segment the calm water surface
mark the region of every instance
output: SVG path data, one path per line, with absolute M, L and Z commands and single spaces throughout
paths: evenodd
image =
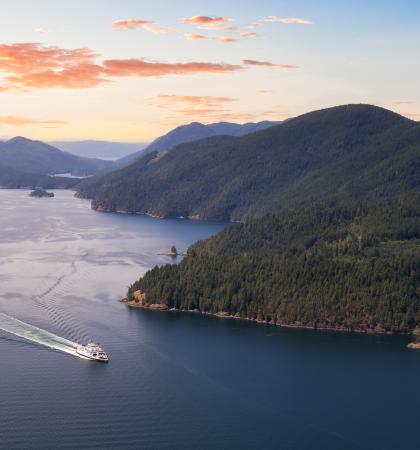
M 192 315 L 132 310 L 117 302 L 129 284 L 151 267 L 169 261 L 158 254 L 174 244 L 181 249 L 220 230 L 224 224 L 152 219 L 141 216 L 102 214 L 91 211 L 88 202 L 73 198 L 71 192 L 58 191 L 54 199 L 31 199 L 26 191 L 0 190 L 0 311 L 73 341 L 95 340 L 105 348 L 112 358 L 108 365 L 95 364 L 0 331 L 0 449 L 98 448 L 103 449 L 365 449 L 420 449 L 420 439 L 418 431 L 420 352 L 405 350 L 407 338 L 366 336 L 299 330 L 287 330 Z

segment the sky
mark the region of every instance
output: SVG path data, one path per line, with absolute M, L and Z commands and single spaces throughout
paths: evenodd
M 0 136 L 4 138 L 19 135 L 42 140 L 67 140 L 98 139 L 132 142 L 147 142 L 177 126 L 194 121 L 209 123 L 220 121 L 244 122 L 266 120 L 281 120 L 321 108 L 350 103 L 370 103 L 390 109 L 415 120 L 420 119 L 420 0 L 287 0 L 231 1 L 107 0 L 0 0 Z

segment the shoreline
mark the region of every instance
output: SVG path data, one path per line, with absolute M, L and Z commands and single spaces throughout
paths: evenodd
M 325 331 L 351 333 L 371 335 L 386 335 L 415 336 L 417 332 L 414 330 L 410 332 L 395 332 L 378 329 L 356 329 L 335 327 L 319 326 L 297 324 L 280 323 L 271 321 L 269 322 L 262 320 L 237 316 L 232 315 L 226 312 L 211 313 L 198 310 L 189 310 L 173 308 L 169 308 L 164 304 L 143 305 L 138 302 L 125 299 L 121 299 L 120 302 L 125 303 L 127 307 L 137 309 L 135 308 L 153 311 L 166 312 L 172 312 L 196 314 L 222 319 L 226 319 L 253 322 L 259 325 L 264 325 L 268 326 L 295 329 L 301 329 Z M 420 343 L 418 347 L 409 344 L 409 348 L 420 348 Z
M 75 193 L 75 197 L 81 199 L 90 200 L 91 204 L 91 209 L 97 212 L 105 213 L 109 213 L 131 215 L 142 215 L 157 219 L 184 220 L 225 223 L 244 223 L 239 220 L 216 218 L 211 218 L 203 217 L 197 214 L 193 215 L 184 216 L 180 215 L 162 215 L 154 212 L 148 211 L 129 211 L 121 209 L 114 209 L 103 207 L 95 203 L 95 199 L 90 197 L 86 197 L 82 195 L 76 189 Z

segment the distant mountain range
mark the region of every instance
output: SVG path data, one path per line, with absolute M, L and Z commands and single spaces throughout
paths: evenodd
M 266 213 L 324 200 L 351 200 L 388 197 L 420 190 L 420 124 L 385 109 L 368 105 L 347 105 L 308 113 L 267 129 L 240 137 L 217 136 L 179 145 L 163 155 L 154 151 L 125 168 L 80 184 L 79 196 L 93 198 L 92 208 L 107 211 L 141 212 L 164 217 L 173 216 L 230 220 L 242 220 L 260 216 Z M 191 138 L 208 129 L 196 123 L 172 131 L 179 136 L 185 130 L 200 130 L 198 134 L 188 133 Z M 147 148 L 164 150 L 168 139 L 168 134 Z
M 46 175 L 50 174 L 69 173 L 76 175 L 91 175 L 112 167 L 112 162 L 101 160 L 81 157 L 68 153 L 62 151 L 52 146 L 39 141 L 32 140 L 22 137 L 16 137 L 0 144 L 0 165 L 11 167 L 20 171 Z
M 166 134 L 156 139 L 144 149 L 121 159 L 119 162 L 121 166 L 130 164 L 145 155 L 154 152 L 164 152 L 169 150 L 178 145 L 185 143 L 190 142 L 209 137 L 222 135 L 235 136 L 241 136 L 271 127 L 280 122 L 263 121 L 262 122 L 241 124 L 226 122 L 221 122 L 207 125 L 197 122 L 193 122 L 189 124 L 177 127 Z
M 159 138 L 150 145 L 143 143 L 128 143 L 90 140 L 84 141 L 56 141 L 50 144 L 18 136 L 0 143 L 0 186 L 12 188 L 41 186 L 46 188 L 61 187 L 72 187 L 78 184 L 78 180 L 60 180 L 50 175 L 61 174 L 75 176 L 90 176 L 108 172 L 128 165 L 145 154 L 151 153 L 157 149 L 161 151 L 166 151 L 178 144 L 217 134 L 224 134 L 239 135 L 276 124 L 273 122 L 250 123 L 245 125 L 223 122 L 209 125 L 204 125 L 196 123 L 177 128 L 166 135 Z
M 22 137 L 16 137 L 4 142 L 0 142 L 0 186 L 13 188 L 42 186 L 46 188 L 61 187 L 73 187 L 80 180 L 74 180 L 59 178 L 51 176 L 57 174 L 70 174 L 74 176 L 87 176 L 113 169 L 115 167 L 113 162 L 99 159 L 84 158 L 68 153 L 62 151 L 52 146 L 39 141 L 35 141 Z
M 140 151 L 146 147 L 149 143 L 135 143 L 117 142 L 97 140 L 84 140 L 82 141 L 57 141 L 49 142 L 49 144 L 63 151 L 79 156 L 91 158 L 108 159 L 116 160 Z

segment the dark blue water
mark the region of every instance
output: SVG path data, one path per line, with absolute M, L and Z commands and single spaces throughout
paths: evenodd
M 74 199 L 69 192 L 58 192 L 54 199 L 30 199 L 24 191 L 0 191 L 0 311 L 71 340 L 94 339 L 106 349 L 112 359 L 108 365 L 94 363 L 0 332 L 0 449 L 85 449 L 258 449 L 420 449 L 420 437 L 418 431 L 420 352 L 404 349 L 408 338 L 359 335 L 284 329 L 186 314 L 131 310 L 116 300 L 124 294 L 127 285 L 149 268 L 168 260 L 156 254 L 174 244 L 182 250 L 192 242 L 218 231 L 224 225 L 94 213 L 85 201 Z

